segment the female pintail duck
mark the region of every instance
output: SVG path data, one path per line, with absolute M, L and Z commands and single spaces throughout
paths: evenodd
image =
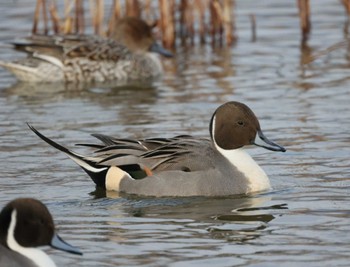
M 162 73 L 162 65 L 158 57 L 154 52 L 158 53 L 166 57 L 172 57 L 171 53 L 160 46 L 155 40 L 152 34 L 152 27 L 142 20 L 135 18 L 126 18 L 118 20 L 115 28 L 110 34 L 110 38 L 104 38 L 92 35 L 34 35 L 23 40 L 12 43 L 16 49 L 28 53 L 29 57 L 13 62 L 4 62 L 0 61 L 0 66 L 3 66 L 16 75 L 19 80 L 30 82 L 67 82 L 78 83 L 107 82 L 116 81 L 121 82 L 145 80 L 151 80 L 159 77 Z
M 12 201 L 3 208 L 0 214 L 0 267 L 55 267 L 56 265 L 48 255 L 35 247 L 49 245 L 54 248 L 76 254 L 83 255 L 79 250 L 63 241 L 55 232 L 54 222 L 50 213 L 45 205 L 39 201 L 31 198 L 20 198 Z
M 121 139 L 99 134 L 93 134 L 104 144 L 80 144 L 97 149 L 93 156 L 86 157 L 69 150 L 46 137 L 29 125 L 30 129 L 46 142 L 64 153 L 78 164 L 92 179 L 96 185 L 106 189 L 133 194 L 152 196 L 221 196 L 239 194 L 245 194 L 270 189 L 269 178 L 259 166 L 242 148 L 247 145 L 256 145 L 274 151 L 286 152 L 284 148 L 268 140 L 262 132 L 258 120 L 252 111 L 244 104 L 237 102 L 227 102 L 219 107 L 214 113 L 210 122 L 210 139 L 192 137 L 187 135 L 170 138 L 156 138 L 139 140 Z

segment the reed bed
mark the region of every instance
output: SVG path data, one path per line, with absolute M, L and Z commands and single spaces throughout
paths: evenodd
M 63 15 L 61 18 L 58 11 L 56 0 L 37 0 L 34 15 L 32 33 L 35 34 L 49 34 L 47 33 L 61 34 L 84 33 L 86 28 L 86 14 L 90 15 L 89 19 L 94 33 L 103 36 L 107 36 L 112 31 L 118 19 L 125 16 L 138 17 L 146 20 L 149 24 L 157 27 L 160 37 L 165 47 L 174 47 L 176 44 L 176 40 L 180 40 L 182 44 L 195 44 L 197 38 L 199 43 L 204 43 L 211 42 L 213 45 L 220 44 L 232 45 L 236 40 L 234 18 L 234 10 L 235 4 L 234 0 L 160 0 L 156 1 L 146 0 L 127 0 L 123 1 L 117 0 L 107 1 L 111 7 L 108 13 L 105 10 L 105 0 L 91 0 L 87 1 L 79 0 L 65 0 L 63 6 Z M 43 26 L 39 30 L 39 23 Z
M 34 14 L 32 34 L 47 34 L 51 33 L 58 34 L 85 33 L 88 27 L 92 28 L 93 33 L 103 36 L 108 36 L 115 26 L 119 18 L 127 16 L 142 18 L 157 29 L 159 37 L 162 41 L 164 46 L 168 48 L 173 48 L 178 43 L 184 45 L 191 44 L 189 45 L 209 43 L 213 45 L 231 45 L 235 43 L 237 39 L 235 20 L 235 0 L 160 0 L 156 1 L 146 0 L 69 0 L 64 0 L 63 7 L 63 15 L 61 18 L 57 5 L 57 0 L 37 0 Z M 303 46 L 307 45 L 311 30 L 310 0 L 296 0 L 296 6 L 298 10 L 300 22 L 301 44 Z M 257 23 L 255 14 L 250 14 L 252 37 L 252 41 L 256 41 L 257 37 L 256 28 Z M 343 5 L 349 20 L 350 16 L 350 0 L 339 0 Z M 39 31 L 40 22 L 43 25 Z M 106 6 L 110 7 L 106 11 Z M 86 22 L 90 20 L 90 24 Z

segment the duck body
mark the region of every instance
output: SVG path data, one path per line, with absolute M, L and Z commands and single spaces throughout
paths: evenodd
M 224 155 L 218 151 L 214 144 L 210 139 L 187 136 L 181 136 L 165 139 L 154 139 L 138 140 L 139 146 L 132 145 L 126 141 L 105 136 L 94 135 L 105 142 L 106 147 L 101 148 L 96 154 L 97 158 L 103 159 L 101 163 L 110 166 L 122 166 L 126 167 L 136 162 L 141 170 L 147 172 L 149 167 L 149 173 L 143 174 L 139 180 L 136 173 L 137 167 L 129 172 L 130 176 L 123 176 L 119 183 L 109 183 L 114 180 L 112 169 L 106 176 L 106 189 L 140 195 L 167 196 L 217 196 L 243 194 L 267 190 L 270 186 L 268 177 L 256 162 L 242 149 L 230 151 L 229 155 Z M 128 152 L 128 157 L 118 157 Z M 123 147 L 129 147 L 125 151 Z M 133 146 L 133 151 L 129 150 Z
M 65 153 L 87 172 L 96 185 L 106 189 L 133 194 L 149 196 L 222 196 L 241 194 L 247 194 L 267 190 L 271 187 L 268 177 L 258 164 L 244 151 L 243 146 L 254 144 L 272 150 L 285 152 L 284 148 L 268 140 L 262 133 L 259 123 L 252 111 L 244 104 L 231 101 L 220 106 L 213 115 L 210 124 L 211 139 L 193 137 L 186 135 L 169 138 L 154 138 L 139 140 L 114 138 L 109 136 L 98 134 L 92 135 L 100 140 L 103 144 L 81 144 L 95 148 L 95 152 L 92 156 L 86 157 L 76 153 L 62 146 L 43 135 L 34 128 L 29 126 L 39 137 L 51 145 Z
M 134 18 L 127 18 L 119 21 L 119 26 L 120 30 L 113 32 L 114 35 L 109 38 L 105 38 L 93 35 L 34 35 L 12 43 L 17 50 L 28 53 L 28 57 L 12 62 L 6 62 L 0 61 L 0 65 L 6 68 L 17 76 L 19 80 L 30 82 L 40 82 L 99 83 L 115 81 L 121 82 L 156 79 L 162 75 L 162 65 L 158 57 L 155 53 L 160 53 L 170 58 L 171 53 L 157 44 L 151 34 L 151 29 L 144 21 Z
M 66 243 L 55 233 L 54 224 L 51 215 L 45 205 L 39 201 L 31 198 L 19 198 L 8 203 L 2 210 L 0 214 L 0 267 L 55 267 L 56 265 L 48 255 L 36 247 L 45 245 L 49 245 L 54 248 L 77 254 L 82 254 L 79 250 Z

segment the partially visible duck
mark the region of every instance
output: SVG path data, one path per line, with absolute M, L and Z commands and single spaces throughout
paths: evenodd
M 88 83 L 97 82 L 101 83 L 115 81 L 123 82 L 149 80 L 156 79 L 162 75 L 162 65 L 158 57 L 155 53 L 158 53 L 166 57 L 170 57 L 173 55 L 156 42 L 152 34 L 152 27 L 141 19 L 128 17 L 123 19 L 118 20 L 115 28 L 110 34 L 110 38 L 104 38 L 93 35 L 33 35 L 23 40 L 16 41 L 12 43 L 16 49 L 27 53 L 29 57 L 11 62 L 6 62 L 0 61 L 0 66 L 6 68 L 14 74 L 20 80 L 30 82 L 55 82 Z
M 247 194 L 267 190 L 271 187 L 268 177 L 258 164 L 243 150 L 246 145 L 254 145 L 274 151 L 287 151 L 282 147 L 267 139 L 262 131 L 258 120 L 249 107 L 242 103 L 232 101 L 219 106 L 212 116 L 209 127 L 210 139 L 193 137 L 188 135 L 169 138 L 155 138 L 138 140 L 113 138 L 109 136 L 98 134 L 92 135 L 101 140 L 103 144 L 84 144 L 96 149 L 95 154 L 86 157 L 72 151 L 51 140 L 29 125 L 31 130 L 46 142 L 64 153 L 75 162 L 90 176 L 97 186 L 110 190 L 134 194 L 150 196 L 221 196 L 239 194 Z
M 45 205 L 36 199 L 28 198 L 18 198 L 8 203 L 2 210 L 0 214 L 0 267 L 54 267 L 56 266 L 52 259 L 45 253 L 36 247 L 48 245 L 54 248 L 76 254 L 83 255 L 78 249 L 68 244 L 59 237 L 55 232 L 54 222 L 50 213 Z

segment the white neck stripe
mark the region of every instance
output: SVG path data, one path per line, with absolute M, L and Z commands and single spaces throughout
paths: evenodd
M 215 130 L 216 124 L 215 126 L 216 122 L 216 116 L 215 114 L 212 120 L 211 134 L 213 141 L 217 147 L 217 145 L 215 139 Z

